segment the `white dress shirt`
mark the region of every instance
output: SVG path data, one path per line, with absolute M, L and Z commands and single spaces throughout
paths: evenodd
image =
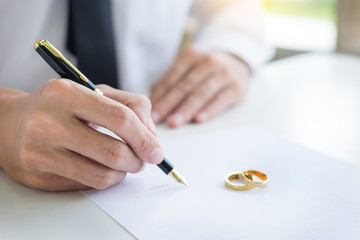
M 147 94 L 152 84 L 161 77 L 166 70 L 170 67 L 176 57 L 183 38 L 184 32 L 189 16 L 197 21 L 193 44 L 199 49 L 206 51 L 218 50 L 229 52 L 243 59 L 254 69 L 269 59 L 272 55 L 272 50 L 263 40 L 262 31 L 261 0 L 118 0 L 113 0 L 113 14 L 119 72 L 119 77 L 123 90 Z M 38 88 L 50 79 L 58 76 L 33 49 L 33 44 L 40 39 L 48 40 L 76 65 L 76 59 L 66 50 L 67 24 L 67 0 L 36 0 L 32 1 L 18 0 L 0 0 L 0 87 L 16 89 L 31 92 Z

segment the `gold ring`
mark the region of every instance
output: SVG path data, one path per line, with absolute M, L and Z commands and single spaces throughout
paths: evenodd
M 246 182 L 247 184 L 260 187 L 264 187 L 268 184 L 270 180 L 267 176 L 267 175 L 259 171 L 253 170 L 247 170 L 243 172 L 242 172 L 240 177 L 242 181 Z M 252 176 L 251 179 L 249 176 L 251 176 L 253 175 L 261 179 L 263 181 L 258 182 L 253 180 Z
M 225 185 L 230 188 L 234 190 L 244 191 L 247 190 L 251 189 L 255 186 L 253 185 L 251 185 L 245 182 L 245 185 L 237 185 L 231 182 L 231 180 L 237 180 L 242 181 L 241 177 L 241 173 L 239 172 L 229 173 L 225 178 Z M 252 179 L 252 175 L 248 175 L 249 179 Z

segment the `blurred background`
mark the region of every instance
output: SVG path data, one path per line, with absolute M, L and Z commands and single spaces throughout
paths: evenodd
M 359 45 L 360 35 L 359 37 L 360 27 L 360 0 L 263 0 L 266 14 L 266 36 L 269 42 L 278 49 L 275 59 L 277 59 L 306 52 L 331 52 L 336 51 L 356 54 L 360 53 Z

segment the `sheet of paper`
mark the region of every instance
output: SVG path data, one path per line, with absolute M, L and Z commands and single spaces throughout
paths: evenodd
M 359 168 L 317 153 L 269 134 L 256 128 L 249 127 L 226 132 L 221 132 L 181 139 L 163 144 L 167 157 L 188 180 L 190 187 L 186 188 L 164 174 L 155 166 L 149 166 L 141 173 L 134 175 L 128 175 L 122 183 L 102 191 L 89 190 L 84 192 L 85 195 L 139 239 L 203 239 L 210 240 L 227 239 L 360 239 L 360 187 Z M 255 188 L 248 191 L 233 191 L 224 186 L 224 175 L 234 171 L 253 169 L 265 172 L 271 179 L 267 188 Z

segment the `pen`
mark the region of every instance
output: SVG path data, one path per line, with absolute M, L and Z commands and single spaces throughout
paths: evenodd
M 100 89 L 99 89 L 83 74 L 72 64 L 62 55 L 62 53 L 53 46 L 46 40 L 39 40 L 34 44 L 34 48 L 38 53 L 62 78 L 66 78 L 74 81 L 92 90 L 101 95 L 103 95 Z M 164 173 L 171 176 L 178 182 L 188 186 L 188 184 L 185 179 L 175 170 L 173 165 L 164 157 L 163 161 L 157 165 Z

